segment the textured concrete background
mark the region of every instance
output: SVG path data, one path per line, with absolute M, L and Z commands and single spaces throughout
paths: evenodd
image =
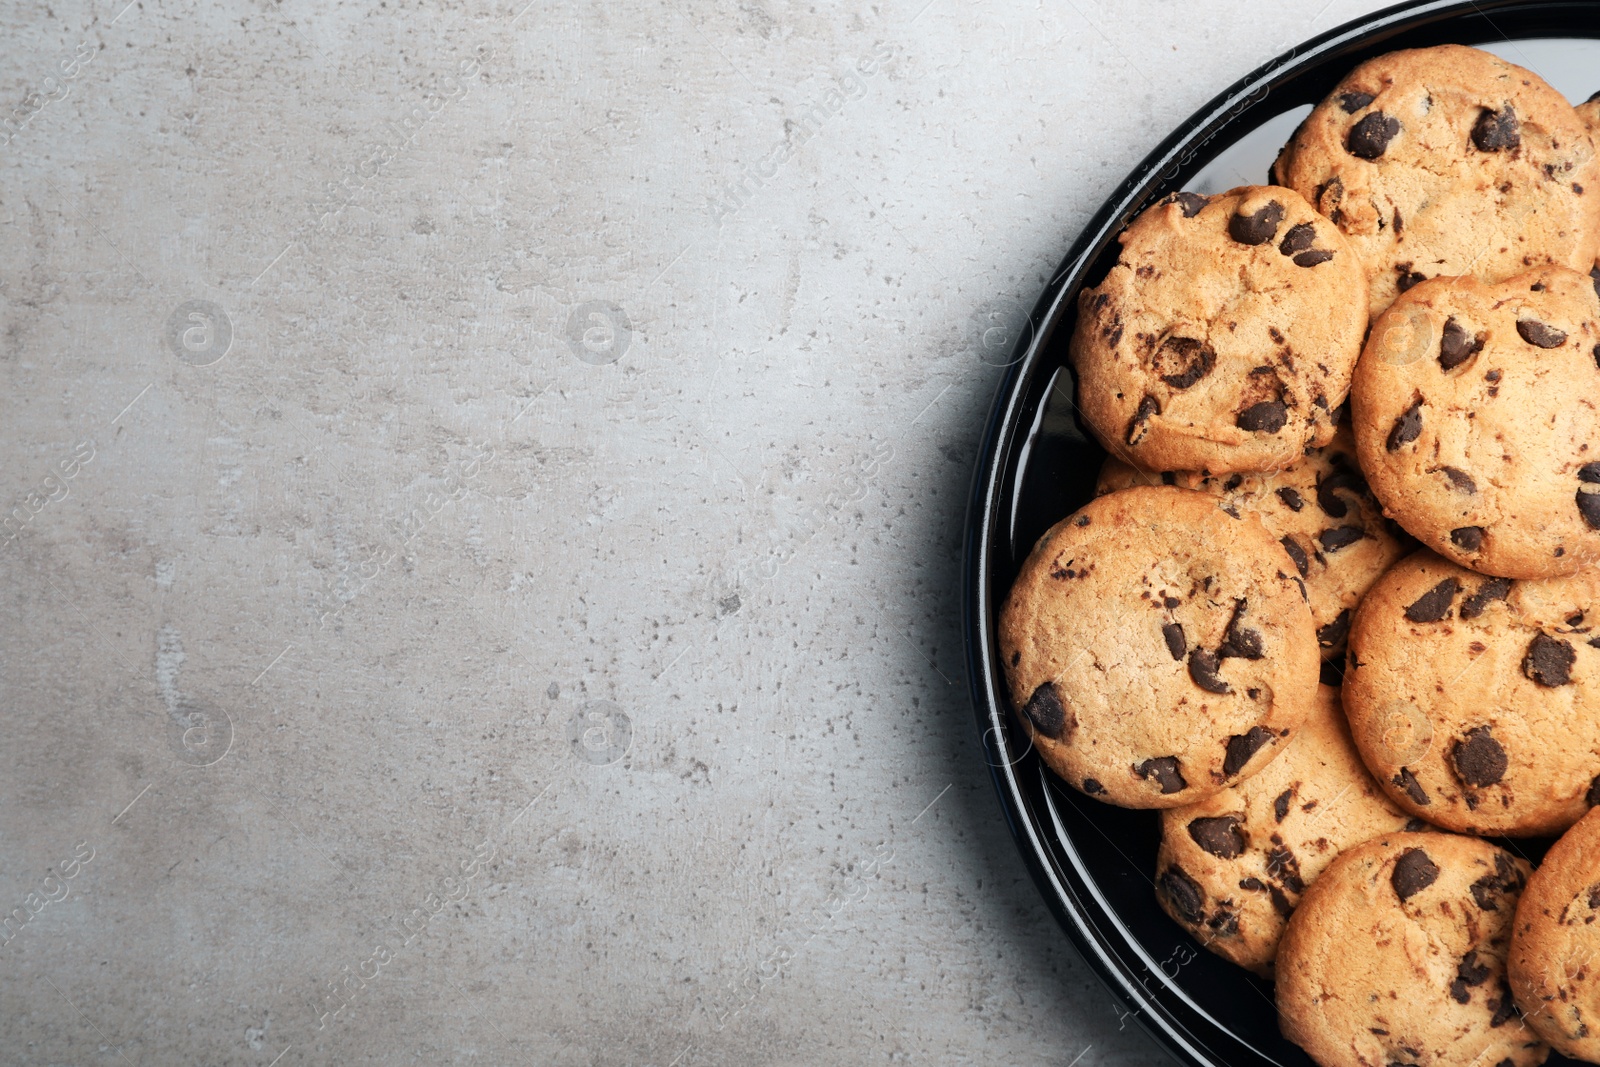
M 552 4 L 514 0 L 182 3 L 60 0 L 0 8 L 0 427 L 0 707 L 0 910 L 0 1061 L 22 1063 L 1042 1064 L 1160 1063 L 1056 929 L 1013 850 L 974 743 L 957 616 L 960 533 L 974 451 L 1013 323 L 1096 205 L 1162 135 L 1213 94 L 1280 49 L 1377 5 L 1142 1 L 975 7 L 953 0 L 859 3 Z

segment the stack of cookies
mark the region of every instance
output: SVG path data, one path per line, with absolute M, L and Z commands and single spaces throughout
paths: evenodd
M 1095 499 L 1048 530 L 1025 562 L 1001 613 L 999 644 L 1019 722 L 1049 768 L 1101 803 L 1161 810 L 1162 842 L 1152 880 L 1162 908 L 1206 948 L 1274 982 L 1284 1032 L 1326 1067 L 1531 1067 L 1551 1051 L 1600 1059 L 1600 716 L 1600 108 L 1598 101 L 1575 107 L 1533 73 L 1476 49 L 1452 46 L 1382 55 L 1351 72 L 1302 124 L 1273 167 L 1273 185 L 1168 197 L 1131 221 L 1105 280 L 1081 293 L 1071 352 L 1082 418 L 1108 452 Z M 1563 836 L 1536 871 L 1516 846 L 1482 839 Z

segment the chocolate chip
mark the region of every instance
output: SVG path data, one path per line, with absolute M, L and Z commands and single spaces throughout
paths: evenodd
M 1169 337 L 1162 344 L 1155 356 L 1157 368 L 1172 366 L 1173 372 L 1160 374 L 1161 381 L 1176 389 L 1187 389 L 1211 373 L 1215 363 L 1215 353 L 1210 347 L 1196 339 L 1184 337 Z
M 1049 738 L 1056 739 L 1060 738 L 1066 722 L 1066 713 L 1053 682 L 1045 682 L 1037 688 L 1023 709 L 1024 713 L 1038 732 Z
M 1440 872 L 1425 851 L 1419 848 L 1411 848 L 1402 853 L 1395 863 L 1391 877 L 1392 885 L 1402 902 L 1407 900 L 1436 881 Z
M 1373 94 L 1357 91 L 1351 91 L 1340 94 L 1338 98 L 1339 104 L 1347 114 L 1352 114 L 1370 104 L 1376 98 Z
M 1491 967 L 1479 960 L 1476 950 L 1469 950 L 1458 968 L 1458 976 L 1468 987 L 1476 987 L 1488 979 L 1491 973 Z
M 1597 297 L 1600 297 L 1600 266 L 1596 266 L 1591 268 L 1590 274 Z
M 1279 795 L 1274 801 L 1274 809 L 1275 821 L 1281 823 L 1287 815 L 1290 802 L 1294 791 L 1292 787 Z
M 1343 609 L 1335 619 L 1317 630 L 1317 637 L 1319 646 L 1326 649 L 1336 648 L 1346 641 L 1351 625 L 1351 613 L 1349 609 Z
M 1186 829 L 1196 844 L 1207 853 L 1222 859 L 1232 859 L 1242 854 L 1245 848 L 1245 838 L 1238 818 L 1231 815 L 1192 819 Z
M 1181 602 L 1179 598 L 1168 596 L 1164 596 L 1162 602 L 1164 607 L 1168 610 L 1173 610 L 1180 606 Z
M 1191 218 L 1198 214 L 1210 201 L 1208 197 L 1190 192 L 1185 191 L 1173 193 L 1163 200 L 1162 204 L 1170 204 L 1175 203 L 1179 205 L 1185 218 Z
M 1305 551 L 1293 537 L 1286 535 L 1281 539 L 1281 543 L 1297 567 L 1302 577 L 1307 575 L 1309 567 L 1309 560 Z
M 1277 494 L 1284 504 L 1297 514 L 1304 506 L 1304 500 L 1298 492 L 1291 487 L 1282 487 L 1277 490 Z M 1597 471 L 1594 481 L 1600 482 L 1600 464 L 1593 464 Z
M 1308 250 L 1313 246 L 1316 236 L 1314 223 L 1306 222 L 1294 226 L 1289 229 L 1279 247 L 1280 253 L 1287 256 Z
M 1218 660 L 1232 657 L 1259 661 L 1264 655 L 1263 636 L 1257 631 L 1242 625 L 1241 621 L 1247 609 L 1247 600 L 1241 598 L 1236 601 L 1235 607 L 1217 654 Z
M 1542 349 L 1551 349 L 1559 347 L 1567 341 L 1567 333 L 1537 320 L 1524 319 L 1517 322 L 1517 332 L 1526 342 Z
M 1491 601 L 1504 601 L 1509 593 L 1513 583 L 1511 579 L 1499 578 L 1491 578 L 1484 582 L 1475 593 L 1463 600 L 1460 610 L 1460 617 L 1464 619 L 1474 619 L 1482 615 Z
M 1160 413 L 1160 405 L 1154 396 L 1145 395 L 1140 401 L 1127 429 L 1126 440 L 1130 446 L 1140 444 L 1148 430 L 1148 421 L 1152 416 Z
M 1432 802 L 1421 785 L 1409 768 L 1402 767 L 1399 773 L 1391 779 L 1392 783 L 1403 790 L 1413 802 L 1421 806 L 1427 806 Z
M 1287 420 L 1287 407 L 1281 400 L 1259 402 L 1241 411 L 1236 418 L 1236 425 L 1240 428 L 1251 432 L 1276 433 L 1283 428 Z
M 1447 321 L 1443 329 L 1438 361 L 1442 369 L 1446 371 L 1452 370 L 1461 365 L 1482 349 L 1484 342 L 1484 334 L 1471 334 L 1452 316 Z
M 1295 855 L 1287 846 L 1279 844 L 1268 851 L 1266 858 L 1266 870 L 1269 876 L 1279 881 L 1286 888 L 1296 893 L 1304 892 L 1304 885 Z
M 1451 758 L 1456 775 L 1465 785 L 1482 788 L 1501 782 L 1508 765 L 1506 754 L 1500 743 L 1493 738 L 1491 727 L 1481 726 L 1470 730 L 1452 747 Z
M 1088 515 L 1078 515 L 1073 521 L 1075 526 L 1082 528 L 1091 524 L 1091 517 Z
M 1600 462 L 1594 462 L 1585 465 L 1578 470 L 1578 477 L 1580 482 L 1592 484 L 1600 484 Z
M 1587 492 L 1581 489 L 1576 493 L 1576 503 L 1579 511 L 1585 522 L 1591 529 L 1600 530 L 1600 492 Z
M 1313 249 L 1316 236 L 1315 224 L 1307 222 L 1295 225 L 1289 229 L 1279 247 L 1280 254 L 1293 257 L 1293 262 L 1300 267 L 1310 267 L 1329 260 L 1334 257 L 1332 251 Z M 1281 334 L 1274 339 L 1281 341 Z
M 1510 103 L 1498 112 L 1487 109 L 1482 111 L 1471 132 L 1472 143 L 1480 150 L 1486 152 L 1495 152 L 1505 149 L 1517 149 L 1521 143 L 1519 122 Z
M 1102 795 L 1107 792 L 1102 783 L 1091 777 L 1084 779 L 1082 788 L 1085 793 L 1091 795 Z
M 1240 880 L 1239 884 L 1240 888 L 1255 891 L 1265 891 L 1266 885 L 1259 879 L 1252 876 Z
M 1476 494 L 1477 488 L 1474 479 L 1466 472 L 1457 468 L 1445 465 L 1441 470 L 1452 484 L 1455 489 L 1471 494 Z
M 1347 148 L 1351 154 L 1366 160 L 1375 160 L 1383 155 L 1388 145 L 1401 130 L 1401 124 L 1397 119 L 1389 118 L 1381 111 L 1375 111 L 1364 117 L 1352 127 L 1347 138 Z
M 1183 661 L 1187 647 L 1185 636 L 1181 624 L 1174 622 L 1163 625 L 1161 630 L 1168 649 L 1174 660 Z
M 1461 588 L 1459 579 L 1449 578 L 1442 581 L 1405 609 L 1405 618 L 1413 623 L 1436 622 L 1446 618 L 1454 598 Z
M 1237 489 L 1243 482 L 1244 475 L 1236 473 L 1230 476 L 1224 485 L 1224 490 L 1230 492 Z
M 1154 778 L 1159 785 L 1161 793 L 1165 795 L 1179 792 L 1186 788 L 1187 784 L 1179 768 L 1179 760 L 1173 755 L 1146 760 L 1134 768 L 1135 773 L 1147 780 Z
M 1404 832 L 1422 832 L 1428 829 L 1428 825 L 1424 820 L 1413 817 L 1408 819 L 1402 828 Z
M 1206 920 L 1206 925 L 1217 937 L 1231 937 L 1236 935 L 1238 931 L 1238 914 L 1223 908 Z
M 1219 657 L 1208 651 L 1197 648 L 1189 654 L 1189 674 L 1195 683 L 1209 692 L 1220 694 L 1231 694 L 1233 691 L 1226 681 L 1222 680 L 1217 674 L 1220 664 Z
M 1344 525 L 1322 531 L 1317 537 L 1324 552 L 1330 553 L 1335 552 L 1359 541 L 1365 537 L 1365 532 L 1362 527 L 1350 525 Z
M 1244 734 L 1231 737 L 1227 743 L 1223 769 L 1225 777 L 1231 777 L 1237 774 L 1260 749 L 1274 739 L 1272 732 L 1260 726 L 1253 727 Z
M 1284 206 L 1276 200 L 1272 200 L 1251 215 L 1235 214 L 1229 221 L 1229 234 L 1235 241 L 1248 246 L 1260 245 L 1272 239 L 1276 232 L 1284 216 Z
M 1493 1012 L 1490 1021 L 1490 1028 L 1497 1028 L 1510 1020 L 1513 1016 L 1521 1014 L 1510 990 L 1502 977 L 1500 984 L 1499 996 L 1488 1001 L 1489 1006 Z
M 1484 537 L 1484 530 L 1480 527 L 1471 526 L 1454 529 L 1450 534 L 1451 540 L 1457 547 L 1469 552 L 1476 552 L 1481 549 Z
M 1523 878 L 1513 862 L 1503 853 L 1495 853 L 1495 871 L 1476 880 L 1469 888 L 1475 902 L 1482 910 L 1497 911 L 1502 896 L 1509 892 L 1520 892 L 1523 885 Z
M 1239 658 L 1250 660 L 1258 660 L 1264 657 L 1263 638 L 1259 632 L 1244 626 L 1230 631 L 1218 651 L 1218 659 Z
M 1492 969 L 1486 964 L 1480 961 L 1475 950 L 1469 950 L 1458 966 L 1457 977 L 1450 983 L 1450 991 L 1454 999 L 1463 1004 L 1469 1003 L 1470 999 L 1469 988 L 1479 986 L 1488 979 Z
M 1426 276 L 1418 272 L 1405 269 L 1400 269 L 1397 281 L 1398 292 L 1405 293 L 1418 284 L 1427 280 Z
M 1198 924 L 1203 918 L 1204 893 L 1196 882 L 1178 865 L 1172 865 L 1158 879 L 1160 888 L 1183 920 L 1191 924 Z
M 1320 479 L 1319 488 L 1324 486 L 1334 490 L 1348 490 L 1358 495 L 1368 493 L 1368 483 L 1360 470 L 1351 465 L 1352 461 L 1341 452 L 1330 453 L 1328 458 L 1334 469 L 1328 474 Z
M 1394 452 L 1404 445 L 1416 440 L 1420 435 L 1422 428 L 1422 418 L 1421 409 L 1423 405 L 1423 400 L 1418 397 L 1402 415 L 1397 418 L 1388 436 L 1386 444 L 1387 451 Z
M 1571 644 L 1541 632 L 1534 637 L 1522 662 L 1522 669 L 1525 675 L 1540 686 L 1552 688 L 1570 684 L 1571 680 L 1570 671 L 1576 660 L 1576 654 Z
M 1344 518 L 1349 509 L 1347 503 L 1336 494 L 1335 490 L 1338 486 L 1333 478 L 1318 481 L 1317 490 L 1317 499 L 1319 507 L 1328 515 L 1333 518 Z
M 1290 902 L 1282 889 L 1276 885 L 1271 885 L 1268 890 L 1274 909 L 1286 920 L 1291 917 L 1295 909 L 1294 904 Z

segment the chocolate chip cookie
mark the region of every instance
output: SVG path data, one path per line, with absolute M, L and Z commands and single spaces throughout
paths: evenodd
M 1600 245 L 1600 169 L 1592 133 L 1569 101 L 1535 74 L 1476 48 L 1449 45 L 1386 54 L 1359 66 L 1311 113 L 1276 161 L 1273 180 L 1298 191 L 1346 235 L 1369 271 L 1371 314 L 1375 318 L 1401 293 L 1425 278 L 1472 274 L 1491 283 L 1548 262 L 1586 271 Z
M 1530 1027 L 1563 1054 L 1576 1059 L 1600 1062 L 1600 957 L 1600 811 L 1593 811 L 1580 820 L 1551 848 L 1528 882 L 1517 908 L 1508 966 L 1511 987 Z
M 999 645 L 1017 715 L 1046 763 L 1070 784 L 1103 801 L 1134 808 L 1173 808 L 1214 794 L 1265 766 L 1310 710 L 1317 682 L 1319 657 L 1311 617 L 1294 564 L 1277 540 L 1253 517 L 1227 512 L 1213 496 L 1175 487 L 1136 487 L 1097 498 L 1046 532 L 1024 563 L 1000 614 Z
M 1281 469 L 1299 460 L 1308 445 L 1323 446 L 1333 437 L 1333 410 L 1343 401 L 1366 324 L 1365 271 L 1336 227 L 1288 189 L 1244 186 L 1211 198 L 1180 192 L 1143 212 L 1122 234 L 1120 258 L 1100 286 L 1082 291 L 1070 355 L 1077 374 L 1079 408 L 1109 453 L 1145 470 L 1194 470 L 1209 473 Z
M 1379 1065 L 1433 1065 L 1443 1067 L 1533 1067 L 1546 1059 L 1549 1049 L 1520 1018 L 1504 974 L 1516 902 L 1529 873 L 1528 863 L 1483 840 L 1442 833 L 1399 833 L 1370 841 L 1341 853 L 1308 890 L 1288 924 L 1278 953 L 1276 998 L 1283 1034 L 1306 1050 L 1323 1067 L 1375 1067 Z
M 1156 892 L 1163 909 L 1209 950 L 1270 979 L 1280 936 L 1303 891 L 1343 849 L 1383 834 L 1425 825 L 1394 806 L 1372 780 L 1351 741 L 1336 689 L 1321 685 L 1313 709 L 1282 753 L 1258 773 L 1202 802 L 1162 812 L 1162 842 L 1157 862 Z
M 1558 267 L 1544 267 L 1493 285 L 1469 278 L 1429 280 L 1407 291 L 1376 321 L 1355 374 L 1351 405 L 1360 465 L 1387 514 L 1434 551 L 1477 571 L 1515 579 L 1564 575 L 1600 561 L 1600 296 L 1595 277 Z
M 1284 546 L 1305 582 L 1322 658 L 1342 666 L 1352 611 L 1365 592 L 1389 566 L 1415 547 L 1413 541 L 1385 519 L 1356 463 L 1354 438 L 1348 427 L 1341 424 L 1328 447 L 1312 450 L 1304 461 L 1282 472 L 1206 476 L 1196 472 L 1145 473 L 1111 456 L 1106 459 L 1099 476 L 1097 494 L 1141 484 L 1173 484 L 1219 496 L 1225 506 L 1256 516 Z
M 1367 593 L 1355 615 L 1342 693 L 1353 736 L 1368 767 L 1401 807 L 1442 827 L 1473 833 L 1516 836 L 1560 833 L 1600 799 L 1600 569 L 1556 579 L 1514 580 L 1476 574 L 1422 550 L 1397 564 Z

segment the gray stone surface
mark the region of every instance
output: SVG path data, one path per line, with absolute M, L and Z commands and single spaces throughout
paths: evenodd
M 29 916 L 0 948 L 0 1061 L 33 1064 L 537 1063 L 541 1064 L 1160 1063 L 1050 920 L 1013 849 L 974 744 L 958 616 L 959 539 L 976 443 L 999 372 L 991 346 L 1117 180 L 1196 106 L 1275 52 L 1377 4 L 1259 5 L 1157 0 L 975 8 L 949 0 L 811 6 L 750 0 L 705 4 L 339 3 L 70 0 L 0 9 L 0 106 L 12 108 L 0 161 L 0 491 L 14 523 L 1 532 L 0 906 Z

